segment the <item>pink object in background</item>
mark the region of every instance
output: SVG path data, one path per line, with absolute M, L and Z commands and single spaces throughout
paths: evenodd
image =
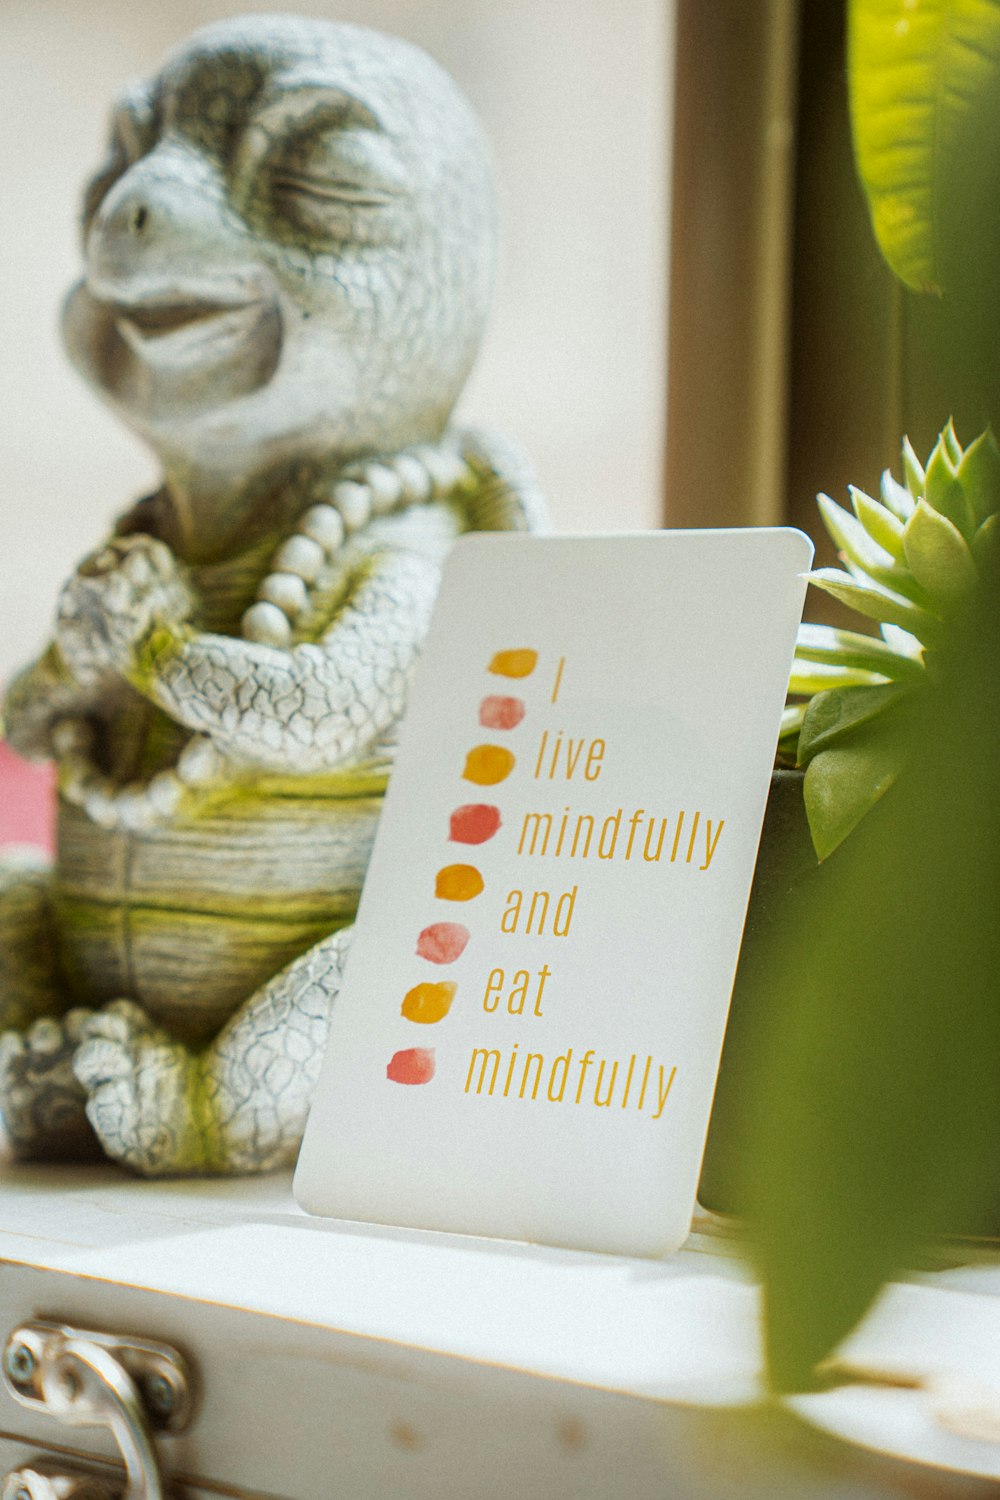
M 0 847 L 12 844 L 27 844 L 36 846 L 52 853 L 55 841 L 55 769 L 51 764 L 37 765 L 20 758 L 5 744 L 0 741 Z

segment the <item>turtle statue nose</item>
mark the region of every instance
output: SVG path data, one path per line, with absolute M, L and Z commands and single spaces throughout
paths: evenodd
M 192 273 L 227 252 L 231 260 L 231 230 L 227 230 L 223 210 L 223 193 L 213 167 L 197 152 L 175 143 L 165 143 L 133 165 L 108 191 L 87 229 L 88 273 L 93 285 L 114 287 L 136 275 L 163 276 L 182 269 Z
M 99 252 L 114 247 L 124 248 L 149 240 L 154 236 L 158 223 L 161 230 L 168 227 L 170 214 L 155 213 L 152 204 L 154 194 L 153 185 L 142 181 L 131 183 L 126 178 L 113 189 L 101 206 L 91 226 L 89 237 L 90 248 Z

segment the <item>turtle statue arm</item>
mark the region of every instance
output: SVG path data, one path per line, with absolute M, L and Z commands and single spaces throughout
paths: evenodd
M 99 707 L 114 688 L 115 670 L 98 652 L 64 653 L 57 635 L 36 659 L 12 678 L 3 695 L 0 732 L 17 753 L 31 760 L 59 759 L 63 749 L 68 749 L 78 731 L 72 724 L 59 731 L 66 721 L 77 721 Z M 116 520 L 114 538 L 128 533 L 144 520 L 151 504 L 147 498 L 133 506 Z M 69 587 L 79 587 L 78 580 L 111 556 L 106 545 L 82 561 Z M 169 557 L 168 549 L 156 543 L 158 557 L 162 566 Z M 185 610 L 190 601 L 183 595 Z M 121 561 L 124 554 L 116 554 L 116 561 Z
M 404 551 L 372 552 L 356 575 L 329 628 L 313 643 L 305 642 L 286 649 L 243 640 L 207 635 L 178 636 L 156 649 L 131 680 L 173 718 L 195 732 L 208 736 L 224 760 L 278 772 L 309 773 L 344 764 L 368 752 L 403 713 L 407 679 L 428 626 L 440 570 L 426 559 Z
M 183 578 L 179 572 L 167 585 L 163 544 L 137 535 L 109 546 L 106 571 L 82 571 L 64 590 L 60 612 L 60 639 L 64 653 L 81 669 L 101 664 L 117 672 L 179 723 L 211 742 L 218 772 L 231 765 L 298 774 L 320 771 L 362 756 L 400 718 L 407 679 L 428 624 L 440 573 L 440 561 L 427 553 L 370 537 L 342 549 L 330 588 L 338 603 L 316 639 L 285 647 L 199 631 L 187 622 Z M 136 568 L 139 558 L 157 560 L 157 568 Z
M 56 642 L 52 642 L 37 660 L 18 674 L 10 684 L 3 702 L 3 733 L 13 749 L 25 758 L 43 760 L 56 753 L 60 720 L 85 714 L 95 701 L 99 690 L 97 683 L 83 684 L 71 673 Z
M 58 616 L 59 644 L 70 667 L 81 679 L 115 671 L 179 723 L 199 736 L 199 779 L 209 780 L 233 764 L 279 773 L 308 774 L 344 764 L 370 751 L 402 715 L 408 678 L 427 630 L 446 552 L 460 531 L 538 529 L 545 507 L 530 470 L 516 449 L 490 433 L 463 433 L 462 450 L 471 485 L 461 496 L 374 521 L 339 547 L 306 592 L 315 637 L 289 646 L 198 631 L 189 621 L 196 606 L 183 570 L 165 544 L 142 533 L 113 539 L 81 566 L 62 592 Z M 258 604 L 244 614 L 244 627 L 260 620 Z M 263 605 L 283 627 L 289 626 L 274 604 Z

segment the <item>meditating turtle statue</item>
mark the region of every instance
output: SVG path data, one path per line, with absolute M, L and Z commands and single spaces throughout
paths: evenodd
M 448 425 L 481 337 L 492 277 L 495 221 L 488 152 L 475 116 L 453 82 L 419 49 L 358 27 L 288 18 L 245 17 L 197 32 L 149 83 L 127 91 L 115 110 L 109 159 L 86 191 L 83 218 L 85 273 L 65 304 L 64 339 L 77 368 L 160 456 L 163 487 L 127 512 L 61 591 L 52 645 L 9 688 L 4 729 L 16 751 L 58 763 L 58 855 L 51 871 L 10 858 L 0 874 L 0 1109 L 17 1155 L 68 1158 L 100 1150 L 144 1174 L 262 1172 L 294 1160 L 319 1066 L 406 695 L 449 545 L 465 529 L 535 529 L 545 508 L 528 469 L 502 441 Z

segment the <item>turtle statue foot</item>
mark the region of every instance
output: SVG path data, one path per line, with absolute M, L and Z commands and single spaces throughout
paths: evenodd
M 72 1061 L 73 1072 L 86 1099 L 86 1115 L 105 1155 L 149 1176 L 197 1169 L 204 1158 L 203 1121 L 197 1108 L 198 1059 L 154 1024 L 140 1006 L 120 998 L 88 1018 Z
M 3 1123 L 16 1158 L 23 1160 L 89 1159 L 101 1154 L 85 1115 L 85 1092 L 73 1072 L 73 1060 L 91 1012 L 75 1008 L 59 1019 L 47 1017 L 35 1021 L 25 1032 L 6 1031 L 0 1035 L 0 1098 L 3 1102 Z
M 350 938 L 349 928 L 318 944 L 271 981 L 243 1007 L 208 1048 L 193 1050 L 174 1040 L 130 1000 L 118 999 L 82 1021 L 72 1065 L 81 1095 L 85 1091 L 87 1117 L 106 1156 L 146 1176 L 258 1173 L 293 1164 L 319 1073 L 331 1007 L 338 992 Z

